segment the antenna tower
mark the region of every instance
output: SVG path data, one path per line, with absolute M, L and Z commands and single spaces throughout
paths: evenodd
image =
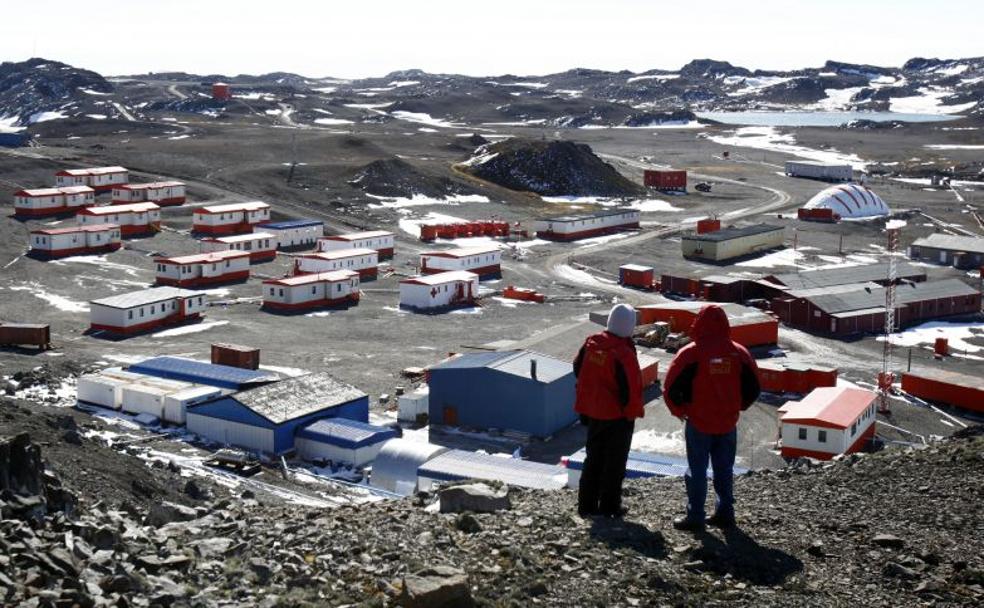
M 888 259 L 887 282 L 885 293 L 885 319 L 882 370 L 878 377 L 879 411 L 884 414 L 890 413 L 889 398 L 894 380 L 894 372 L 892 372 L 892 335 L 895 331 L 897 321 L 896 317 L 897 305 L 896 289 L 897 277 L 897 252 L 901 228 L 897 227 L 887 228 L 887 247 Z

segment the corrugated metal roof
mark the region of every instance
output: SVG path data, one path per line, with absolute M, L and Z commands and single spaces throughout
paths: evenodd
M 430 369 L 468 369 L 485 367 L 499 360 L 514 355 L 516 351 L 511 351 L 497 352 L 483 352 L 459 354 L 430 367 Z
M 421 256 L 428 256 L 443 257 L 458 258 L 491 253 L 501 253 L 501 249 L 498 245 L 494 244 L 492 245 L 480 245 L 468 247 L 461 247 L 453 249 L 436 251 L 422 252 Z
M 942 369 L 918 368 L 908 372 L 904 372 L 903 376 L 911 376 L 933 380 L 958 386 L 974 388 L 978 390 L 984 391 L 984 376 L 977 375 L 975 376 Z
M 531 365 L 535 360 L 537 371 L 537 380 L 541 382 L 550 383 L 569 375 L 573 374 L 573 365 L 569 362 L 545 355 L 528 351 L 518 351 L 509 356 L 492 362 L 487 367 L 527 379 L 531 379 Z
M 91 304 L 100 305 L 115 308 L 125 309 L 167 300 L 174 298 L 186 298 L 201 295 L 199 292 L 167 286 L 161 286 L 90 301 Z
M 768 276 L 764 278 L 772 282 L 778 282 L 792 289 L 807 289 L 854 283 L 887 281 L 888 271 L 888 263 L 878 263 L 873 264 L 838 268 L 809 270 L 796 273 L 787 273 Z M 925 271 L 907 263 L 898 263 L 896 271 L 899 279 L 918 280 L 925 279 L 926 275 Z
M 276 238 L 276 235 L 266 232 L 253 232 L 239 235 L 233 235 L 216 237 L 202 240 L 214 242 L 228 243 L 245 242 L 271 238 Z
M 592 213 L 542 217 L 537 219 L 541 221 L 564 222 L 572 222 L 612 216 L 626 214 L 640 215 L 639 211 L 635 209 L 626 207 L 628 208 L 618 208 Z
M 756 224 L 748 226 L 727 228 L 713 232 L 701 234 L 687 234 L 683 236 L 683 239 L 706 242 L 720 242 L 760 234 L 778 231 L 783 231 L 783 227 L 764 224 Z
M 566 470 L 558 465 L 550 465 L 512 458 L 507 458 L 461 450 L 450 450 L 433 458 L 419 467 L 417 475 L 440 481 L 453 481 L 471 479 L 503 482 L 510 485 L 534 489 L 560 489 L 566 485 Z
M 297 220 L 292 220 L 276 222 L 264 223 L 257 226 L 258 228 L 269 229 L 283 229 L 298 228 L 312 226 L 323 226 L 324 222 L 320 220 L 310 219 L 301 219 Z
M 845 313 L 865 309 L 876 309 L 885 306 L 885 288 L 879 287 L 839 293 L 813 296 L 807 298 L 813 305 L 829 314 Z M 957 279 L 948 279 L 944 280 L 920 283 L 902 284 L 896 290 L 897 303 L 901 306 L 922 301 L 974 295 L 979 292 Z
M 381 442 L 397 437 L 396 431 L 392 428 L 373 425 L 367 423 L 340 418 L 318 420 L 302 428 L 297 432 L 297 436 L 327 444 L 347 448 L 354 449 Z
M 268 279 L 263 281 L 263 284 L 270 284 L 277 285 L 292 286 L 323 282 L 333 283 L 335 282 L 346 281 L 354 277 L 358 276 L 358 273 L 350 270 L 336 270 L 320 273 L 308 274 L 278 279 Z
M 948 235 L 939 233 L 935 233 L 926 237 L 918 239 L 911 244 L 914 246 L 920 246 L 957 251 L 977 253 L 984 253 L 984 238 L 976 237 Z
M 313 259 L 334 260 L 343 259 L 368 255 L 378 255 L 377 251 L 373 249 L 363 248 L 354 248 L 350 249 L 344 249 L 306 254 L 300 257 Z
M 210 214 L 243 211 L 252 211 L 266 209 L 270 207 L 267 203 L 260 201 L 249 201 L 251 202 L 235 203 L 202 207 L 195 209 L 193 213 L 205 213 Z
M 96 207 L 87 207 L 79 211 L 79 213 L 89 215 L 106 215 L 132 213 L 141 213 L 160 209 L 159 205 L 151 202 L 138 202 L 140 203 L 121 204 Z
M 296 377 L 265 386 L 236 393 L 232 398 L 251 410 L 277 425 L 315 412 L 339 406 L 366 397 L 364 392 L 348 384 L 341 382 L 325 372 L 319 372 Z
M 129 371 L 165 378 L 171 378 L 190 381 L 213 386 L 226 386 L 234 388 L 260 383 L 280 381 L 280 376 L 272 372 L 246 369 L 223 365 L 208 363 L 180 357 L 166 356 L 159 356 L 128 366 Z
M 330 235 L 323 237 L 326 240 L 352 241 L 370 238 L 377 238 L 381 237 L 394 236 L 394 233 L 389 231 L 377 230 L 375 231 L 367 231 L 334 235 Z
M 683 477 L 688 468 L 687 460 L 683 458 L 645 452 L 631 451 L 627 460 L 626 473 L 626 478 L 673 477 Z M 567 458 L 567 469 L 582 470 L 586 454 L 585 450 L 581 449 Z M 747 473 L 749 469 L 735 466 L 733 469 L 735 476 Z M 712 479 L 713 475 L 710 466 L 707 471 L 707 477 Z
M 437 273 L 430 275 L 424 275 L 401 280 L 400 283 L 430 285 L 437 285 L 460 281 L 465 281 L 470 282 L 478 279 L 478 275 L 467 271 L 446 271 L 448 272 Z
M 800 401 L 789 401 L 778 409 L 782 423 L 793 422 L 813 423 L 836 428 L 845 429 L 852 425 L 877 398 L 877 394 L 871 391 L 852 387 L 843 386 L 816 388 Z
M 188 264 L 204 264 L 218 262 L 223 260 L 250 256 L 248 251 L 234 250 L 222 250 L 220 251 L 172 257 L 163 257 L 155 258 L 154 262 L 160 264 L 175 264 L 179 265 Z M 101 225 L 104 226 L 114 226 L 113 224 Z

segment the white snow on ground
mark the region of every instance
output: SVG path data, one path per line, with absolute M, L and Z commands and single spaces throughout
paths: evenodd
M 900 79 L 893 76 L 885 75 L 881 75 L 873 78 L 869 81 L 869 86 L 876 89 L 891 86 L 899 86 L 904 84 L 905 79 Z
M 92 119 L 97 120 L 104 120 L 108 118 L 107 115 L 101 114 L 86 114 L 85 116 Z
M 384 102 L 382 103 L 357 103 L 343 104 L 347 107 L 361 109 L 366 109 L 379 111 L 380 109 L 385 108 L 391 106 L 394 102 Z
M 462 125 L 453 123 L 439 118 L 435 118 L 426 113 L 418 113 L 398 110 L 390 113 L 396 118 L 410 122 L 422 124 L 435 127 L 452 128 L 462 127 Z
M 741 88 L 727 94 L 730 96 L 735 97 L 747 95 L 759 92 L 767 88 L 791 81 L 794 78 L 786 77 L 765 76 L 757 77 L 730 76 L 723 79 L 725 85 L 745 85 Z
M 400 308 L 396 306 L 384 306 L 383 309 L 388 311 L 393 312 L 399 315 L 407 315 L 411 311 Z
M 324 94 L 328 94 L 332 93 L 336 91 L 338 87 L 330 86 L 332 87 L 323 87 L 313 88 L 314 91 Z
M 476 306 L 470 307 L 460 308 L 450 311 L 450 314 L 467 315 L 479 315 L 483 313 L 482 308 Z
M 680 120 L 678 121 L 670 121 L 654 122 L 647 125 L 639 125 L 633 126 L 623 125 L 619 125 L 611 128 L 618 129 L 647 129 L 651 130 L 670 129 L 698 129 L 708 126 L 698 121 L 686 121 Z
M 269 109 L 265 110 L 266 115 L 276 116 L 281 114 L 283 112 L 279 109 Z
M 956 322 L 932 321 L 915 326 L 891 335 L 891 343 L 896 346 L 902 346 L 906 347 L 924 345 L 933 345 L 936 339 L 941 337 L 947 338 L 949 349 L 969 353 L 976 353 L 984 350 L 984 346 L 966 342 L 970 339 L 976 339 L 984 344 L 984 322 Z M 878 340 L 883 341 L 885 336 L 878 336 Z
M 443 205 L 454 206 L 465 203 L 489 203 L 490 201 L 485 195 L 450 195 L 440 199 L 417 194 L 411 198 L 401 197 L 385 197 L 368 194 L 369 197 L 379 200 L 381 202 L 369 204 L 369 207 L 375 209 L 383 208 L 390 209 L 399 209 L 409 207 L 432 205 Z
M 527 88 L 534 89 L 541 89 L 549 86 L 549 83 L 537 82 L 519 82 L 503 83 L 492 81 L 487 81 L 487 84 L 490 84 L 498 86 Z
M 515 308 L 522 304 L 534 304 L 534 302 L 528 301 L 511 299 L 498 296 L 493 296 L 492 299 L 498 302 L 503 306 L 507 308 Z
M 887 220 L 885 228 L 887 230 L 901 228 L 907 225 L 907 221 L 900 219 L 892 219 L 888 221 Z
M 975 106 L 976 102 L 952 105 L 942 105 L 942 99 L 953 94 L 952 89 L 935 87 L 923 87 L 918 89 L 921 95 L 894 98 L 890 98 L 889 111 L 894 112 L 944 115 L 949 114 L 958 114 Z
M 403 81 L 393 81 L 387 84 L 388 86 L 397 88 L 402 87 L 411 86 L 420 84 L 420 81 L 410 80 Z
M 230 322 L 226 320 L 220 320 L 222 321 L 204 322 L 174 328 L 155 333 L 150 337 L 157 338 L 163 338 L 183 335 L 205 331 L 214 327 L 225 325 Z
M 851 87 L 842 89 L 825 89 L 826 98 L 816 103 L 815 106 L 818 110 L 827 111 L 836 111 L 846 109 L 851 100 L 854 95 L 861 91 L 865 87 Z
M 673 212 L 683 210 L 665 201 L 657 199 L 639 199 L 627 200 L 593 196 L 581 196 L 566 195 L 562 196 L 542 196 L 541 200 L 547 203 L 581 205 L 588 204 L 609 207 L 625 207 L 635 209 L 641 212 Z
M 817 150 L 798 145 L 793 134 L 779 133 L 773 126 L 751 126 L 737 128 L 732 135 L 709 135 L 708 139 L 721 145 L 743 147 L 766 150 L 784 153 L 816 161 L 850 164 L 857 169 L 864 169 L 867 163 L 855 154 L 841 153 L 832 148 L 828 150 Z
M 31 124 L 45 122 L 53 120 L 62 119 L 68 117 L 61 111 L 46 111 L 42 112 L 38 112 L 31 115 L 27 121 Z
M 594 287 L 616 284 L 614 280 L 606 279 L 592 275 L 584 271 L 572 267 L 566 264 L 562 264 L 555 268 L 555 273 L 562 279 L 577 284 Z
M 312 372 L 308 370 L 297 368 L 285 367 L 262 364 L 258 367 L 263 370 L 271 371 L 287 377 L 296 377 L 306 375 Z
M 260 100 L 260 99 L 272 101 L 276 99 L 272 94 L 253 91 L 248 93 L 236 93 L 232 96 L 237 99 L 252 100 Z
M 673 74 L 665 74 L 645 75 L 635 76 L 628 78 L 626 82 L 629 83 L 636 82 L 644 80 L 661 80 L 659 81 L 671 80 L 679 78 L 681 76 L 675 73 Z
M 167 138 L 170 140 L 180 140 L 185 139 L 190 137 L 191 136 L 187 134 L 183 134 L 181 135 L 174 136 Z
M 984 150 L 984 145 L 969 145 L 947 144 L 928 144 L 923 146 L 926 148 L 938 150 Z
M 439 130 L 433 128 L 427 127 L 419 127 L 421 128 L 417 128 L 418 132 L 429 133 L 437 133 L 438 131 Z
M 7 383 L 14 388 L 14 397 L 30 401 L 45 403 L 58 407 L 72 407 L 77 403 L 77 381 L 73 378 L 62 380 L 52 393 L 48 385 L 44 384 L 31 386 L 23 389 L 17 389 L 17 382 L 11 379 L 6 379 Z
M 645 452 L 678 455 L 685 455 L 686 451 L 682 430 L 667 432 L 661 432 L 650 429 L 646 429 L 637 432 L 633 434 L 631 445 L 631 449 Z
M 80 87 L 78 90 L 86 94 L 96 96 L 109 96 L 113 93 L 106 93 L 100 92 L 93 90 Z
M 322 125 L 333 125 L 352 124 L 354 121 L 344 119 L 334 118 L 318 118 L 314 120 L 314 123 Z
M 970 66 L 966 64 L 959 64 L 954 66 L 946 67 L 940 67 L 932 71 L 935 73 L 946 76 L 953 76 L 961 74 L 967 71 Z
M 23 285 L 7 287 L 12 291 L 25 291 L 38 298 L 43 300 L 52 306 L 64 312 L 77 313 L 82 313 L 90 311 L 88 303 L 75 301 L 65 297 L 45 291 L 41 285 L 37 283 L 29 283 Z
M 521 121 L 490 122 L 481 123 L 485 126 L 533 126 L 545 124 L 546 119 L 531 119 L 533 120 Z
M 26 129 L 26 127 L 22 127 L 16 126 L 19 119 L 17 116 L 0 116 L 0 133 L 10 133 L 22 131 Z
M 481 165 L 492 160 L 500 154 L 497 151 L 492 153 L 488 153 L 476 155 L 461 163 L 459 163 L 463 166 L 474 166 Z
M 62 265 L 69 263 L 77 263 L 94 265 L 110 271 L 120 271 L 131 276 L 138 276 L 139 269 L 128 265 L 108 261 L 105 256 L 86 255 L 88 256 L 72 256 L 48 262 L 49 264 Z
M 399 228 L 408 234 L 417 238 L 420 236 L 420 225 L 426 224 L 464 222 L 468 220 L 456 217 L 433 212 L 429 212 L 425 217 L 417 219 L 401 218 L 398 223 Z
M 583 94 L 583 90 L 554 89 L 554 93 L 559 94 L 567 95 L 571 97 L 579 97 Z
M 737 263 L 737 266 L 764 268 L 770 268 L 780 266 L 785 266 L 801 268 L 811 268 L 803 263 L 805 256 L 802 252 L 817 249 L 812 247 L 801 247 L 797 250 L 789 248 L 776 251 L 757 258 Z
M 631 235 L 629 233 L 622 232 L 613 234 L 589 238 L 581 239 L 577 241 L 579 245 L 578 249 L 590 248 L 602 244 L 617 240 L 621 240 Z

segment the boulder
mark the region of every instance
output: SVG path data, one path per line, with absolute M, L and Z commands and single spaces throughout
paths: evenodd
M 147 516 L 147 524 L 152 526 L 159 527 L 171 523 L 179 521 L 191 521 L 198 517 L 196 510 L 185 506 L 165 501 L 164 502 L 152 505 Z
M 489 513 L 511 508 L 511 502 L 509 498 L 507 487 L 496 488 L 483 483 L 474 483 L 454 486 L 442 489 L 439 493 L 440 511 L 444 513 L 476 512 L 481 513 Z
M 462 571 L 442 566 L 438 566 L 403 578 L 401 592 L 397 601 L 399 605 L 408 608 L 467 608 L 474 605 L 467 577 Z

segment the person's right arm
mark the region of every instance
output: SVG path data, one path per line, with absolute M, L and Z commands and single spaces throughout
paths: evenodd
M 664 401 L 672 414 L 681 419 L 685 417 L 687 412 L 686 408 L 692 399 L 694 379 L 697 371 L 697 363 L 693 358 L 691 348 L 683 348 L 673 360 L 664 379 L 663 394 Z

